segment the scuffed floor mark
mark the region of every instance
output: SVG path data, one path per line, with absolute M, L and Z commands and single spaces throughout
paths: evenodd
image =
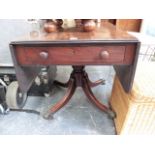
M 97 127 L 97 126 L 92 114 L 90 113 L 89 112 L 90 117 L 95 128 Z

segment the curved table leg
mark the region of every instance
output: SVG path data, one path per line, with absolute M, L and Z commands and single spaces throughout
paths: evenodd
M 94 82 L 93 82 L 89 80 L 89 83 L 90 87 L 95 87 L 99 85 L 104 85 L 105 84 L 105 80 L 101 79 L 99 80 L 98 80 Z
M 90 100 L 93 104 L 94 104 L 100 109 L 105 112 L 112 118 L 116 117 L 115 116 L 115 113 L 106 106 L 104 105 L 96 98 L 91 90 L 91 89 L 88 83 L 89 83 L 85 78 L 83 81 L 83 87 L 82 87 L 86 95 Z
M 74 79 L 70 79 L 68 83 L 70 83 L 68 85 L 68 89 L 65 96 L 58 102 L 48 110 L 48 112 L 44 115 L 43 116 L 44 118 L 49 119 L 52 115 L 53 114 L 56 112 L 68 103 L 68 102 L 71 98 L 74 93 L 76 88 L 75 84 L 75 80 Z
M 86 79 L 90 87 L 95 87 L 99 85 L 104 85 L 105 84 L 105 80 L 104 79 L 100 79 L 94 82 L 92 82 L 89 78 L 87 73 L 85 71 L 84 76 L 85 74 L 85 79 Z
M 59 86 L 67 88 L 69 85 L 70 79 L 68 82 L 64 83 L 60 82 L 56 80 L 55 79 L 54 84 L 55 84 Z

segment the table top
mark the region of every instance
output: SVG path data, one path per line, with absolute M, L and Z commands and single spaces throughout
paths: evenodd
M 112 42 L 136 42 L 138 41 L 137 38 L 131 35 L 124 31 L 122 31 L 111 24 L 107 22 L 105 22 L 101 24 L 103 25 L 97 27 L 94 31 L 90 32 L 84 32 L 81 27 L 77 27 L 62 29 L 60 31 L 56 32 L 48 33 L 42 32 L 31 34 L 29 34 L 23 37 L 17 39 L 11 42 L 11 44 L 31 44 L 40 42 L 43 43 L 61 43 L 68 44 L 68 42 L 71 43 L 93 43 Z
M 62 29 L 61 31 L 50 33 L 41 32 L 32 34 L 32 33 L 20 38 L 15 40 L 10 43 L 10 47 L 16 70 L 17 76 L 18 81 L 22 91 L 25 92 L 29 89 L 34 79 L 40 71 L 40 68 L 35 66 L 29 67 L 21 67 L 18 63 L 16 59 L 16 46 L 20 46 L 20 48 L 24 48 L 26 46 L 38 47 L 43 46 L 52 46 L 57 47 L 74 46 L 78 47 L 95 45 L 95 46 L 108 44 L 112 47 L 115 43 L 118 45 L 124 45 L 129 47 L 131 46 L 135 47 L 134 50 L 134 59 L 132 64 L 128 65 L 114 65 L 114 70 L 115 68 L 116 73 L 120 80 L 125 91 L 128 92 L 131 90 L 134 78 L 136 67 L 138 57 L 139 47 L 139 40 L 135 37 L 131 35 L 126 32 L 119 29 L 113 25 L 109 23 L 105 22 L 101 26 L 96 28 L 94 31 L 90 32 L 84 32 L 81 27 L 77 27 Z M 22 74 L 22 78 L 20 78 L 21 76 Z

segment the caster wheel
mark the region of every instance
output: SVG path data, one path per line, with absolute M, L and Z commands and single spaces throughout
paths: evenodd
M 54 119 L 53 115 L 54 114 L 48 111 L 45 111 L 41 113 L 41 115 L 44 119 L 49 120 L 50 120 Z
M 19 109 L 23 108 L 26 102 L 27 97 L 27 93 L 24 93 L 24 94 L 21 92 L 20 91 L 19 86 L 17 81 L 13 81 L 7 88 L 6 95 L 6 103 L 9 108 L 14 108 Z
M 105 85 L 106 84 L 106 80 L 102 79 L 102 85 Z
M 44 113 L 43 118 L 47 120 L 51 120 L 55 118 L 53 116 L 52 114 L 45 114 Z

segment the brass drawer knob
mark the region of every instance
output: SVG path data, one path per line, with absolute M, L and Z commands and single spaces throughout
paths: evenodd
M 110 55 L 108 51 L 102 51 L 100 54 L 101 58 L 104 59 L 108 59 Z
M 48 53 L 44 51 L 41 51 L 43 52 L 39 52 L 41 53 L 39 54 L 41 58 L 46 59 L 48 58 Z

